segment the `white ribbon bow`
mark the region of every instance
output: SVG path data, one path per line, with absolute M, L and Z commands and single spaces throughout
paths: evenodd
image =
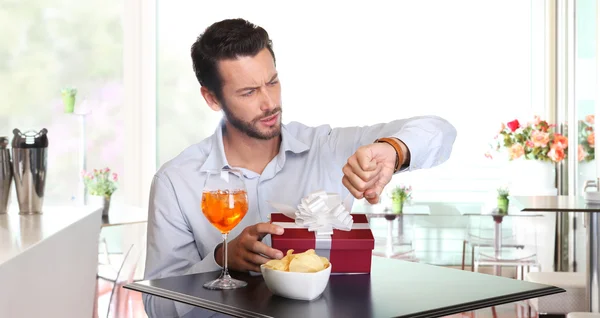
M 280 212 L 290 218 L 294 219 L 297 225 L 308 228 L 309 231 L 316 232 L 316 235 L 333 235 L 333 229 L 348 231 L 352 230 L 353 219 L 349 212 L 351 199 L 350 195 L 342 202 L 340 195 L 323 191 L 318 191 L 310 194 L 302 199 L 297 209 L 278 203 L 268 202 Z

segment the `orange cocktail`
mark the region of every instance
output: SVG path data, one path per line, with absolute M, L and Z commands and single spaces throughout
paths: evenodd
M 243 190 L 235 190 L 231 191 L 223 190 L 218 190 L 216 191 L 204 191 L 202 194 L 202 198 L 201 207 L 204 214 L 212 225 L 219 229 L 223 233 L 228 233 L 241 221 L 248 211 L 247 193 Z

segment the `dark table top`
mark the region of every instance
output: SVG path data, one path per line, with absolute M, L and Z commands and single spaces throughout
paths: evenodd
M 247 281 L 249 285 L 241 289 L 222 291 L 213 291 L 203 288 L 203 283 L 218 277 L 219 272 L 203 273 L 145 281 L 129 284 L 125 288 L 170 299 L 239 317 L 423 317 L 439 317 L 557 293 L 564 292 L 561 288 L 490 275 L 392 259 L 373 257 L 371 274 L 349 275 L 332 275 L 325 291 L 319 298 L 310 302 L 289 299 L 273 295 L 268 289 L 261 276 L 252 276 L 233 273 L 233 277 Z
M 587 203 L 585 199 L 581 196 L 510 196 L 515 205 L 520 207 L 522 211 L 554 212 L 600 212 L 600 204 L 595 204 Z

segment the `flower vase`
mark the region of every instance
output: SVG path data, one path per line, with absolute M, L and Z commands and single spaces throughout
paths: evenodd
M 511 195 L 533 196 L 538 195 L 557 195 L 557 189 L 555 184 L 556 174 L 554 163 L 546 161 L 534 160 L 528 160 L 521 158 L 510 162 L 507 173 Z
M 93 205 L 100 206 L 102 209 L 102 216 L 106 218 L 109 214 L 111 198 L 111 196 L 93 195 L 90 198 L 90 203 Z
M 508 212 L 509 201 L 508 197 L 498 197 L 497 200 L 497 204 L 498 212 L 501 214 L 507 214 Z
M 403 210 L 404 201 L 402 200 L 393 200 L 392 203 L 392 212 L 396 214 L 401 214 Z
M 103 196 L 102 211 L 102 216 L 108 216 L 109 214 L 111 198 L 110 196 Z

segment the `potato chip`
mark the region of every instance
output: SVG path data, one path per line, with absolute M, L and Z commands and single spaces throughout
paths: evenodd
M 281 260 L 271 260 L 264 264 L 264 266 L 275 270 L 294 272 L 312 273 L 320 271 L 329 267 L 330 263 L 328 259 L 317 255 L 314 249 L 310 249 L 302 253 L 294 254 L 291 248 Z

